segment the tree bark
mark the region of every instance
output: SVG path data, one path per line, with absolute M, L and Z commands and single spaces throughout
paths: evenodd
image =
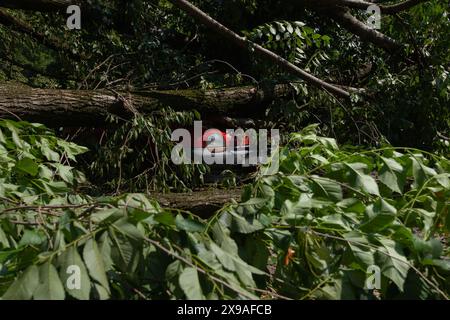
M 155 193 L 151 193 L 150 196 L 156 199 L 163 208 L 177 209 L 191 212 L 203 218 L 209 218 L 218 210 L 222 208 L 225 204 L 232 203 L 232 201 L 240 201 L 242 192 L 242 188 L 236 188 L 234 189 L 229 189 L 225 190 L 217 189 L 212 189 L 195 191 L 190 193 L 171 193 L 167 194 Z
M 356 18 L 348 11 L 346 9 L 336 8 L 338 9 L 328 10 L 324 11 L 334 20 L 339 23 L 343 27 L 352 33 L 360 37 L 362 41 L 370 42 L 379 47 L 391 53 L 396 53 L 401 51 L 402 45 L 389 37 L 380 32 L 369 27 L 367 25 Z
M 236 115 L 252 113 L 258 111 L 259 107 L 275 99 L 291 96 L 296 93 L 290 84 L 267 85 L 263 87 L 246 86 L 222 89 L 200 90 L 196 89 L 188 90 L 177 90 L 118 92 L 107 90 L 70 90 L 48 89 L 36 89 L 20 85 L 9 85 L 0 85 L 0 118 L 4 118 L 44 123 L 44 124 L 55 127 L 64 126 L 89 126 L 101 124 L 105 124 L 108 115 L 114 115 L 120 118 L 127 119 L 138 113 L 143 114 L 161 110 L 165 106 L 169 106 L 176 110 L 197 110 L 203 114 L 213 114 Z

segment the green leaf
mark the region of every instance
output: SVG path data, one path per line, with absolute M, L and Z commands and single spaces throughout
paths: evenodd
M 16 169 L 17 169 L 26 173 L 29 174 L 34 177 L 35 176 L 38 174 L 39 168 L 38 164 L 33 160 L 29 158 L 23 158 L 16 163 Z
M 348 242 L 349 247 L 356 259 L 357 259 L 365 265 L 365 267 L 370 266 L 375 264 L 375 260 L 374 255 L 375 251 L 371 248 L 371 244 L 367 238 L 367 237 L 356 231 L 352 231 L 343 235 L 343 236 Z
M 231 271 L 236 271 L 236 265 L 238 264 L 243 267 L 250 272 L 254 274 L 262 275 L 266 274 L 264 272 L 252 266 L 251 266 L 241 259 L 237 253 L 234 255 L 224 250 L 218 246 L 212 241 L 210 244 L 211 249 L 214 253 L 223 266 L 227 269 Z
M 163 212 L 159 214 L 158 213 L 155 217 L 154 215 L 154 220 L 158 222 L 167 226 L 174 226 L 175 224 L 175 220 L 172 213 L 168 212 Z
M 315 196 L 324 198 L 335 201 L 341 201 L 343 198 L 342 188 L 340 184 L 333 180 L 316 176 L 312 176 L 311 181 L 313 182 L 313 186 L 312 186 Z
M 341 214 L 331 214 L 333 215 L 328 215 L 320 218 L 320 220 L 324 225 L 331 226 L 335 228 L 341 229 L 345 231 L 349 231 L 351 230 L 353 226 L 343 219 L 343 215 Z
M 414 178 L 413 188 L 420 188 L 428 179 L 437 174 L 435 170 L 426 166 L 422 161 L 421 156 L 419 155 L 415 155 L 410 157 L 410 159 L 412 163 L 412 171 Z
M 391 205 L 382 198 L 377 200 L 374 204 L 367 206 L 366 211 L 366 218 L 360 226 L 360 230 L 367 232 L 377 232 L 382 230 L 388 227 L 395 220 L 397 211 L 396 208 Z
M 105 270 L 108 271 L 112 269 L 113 264 L 111 256 L 111 240 L 110 240 L 108 232 L 104 232 L 100 237 L 99 239 L 98 246 L 100 252 L 102 256 L 103 263 L 105 267 Z
M 133 273 L 136 269 L 139 263 L 141 254 L 140 252 L 141 248 L 141 242 L 138 242 L 128 237 L 122 233 L 118 233 L 113 229 L 110 228 L 110 237 L 112 241 L 111 252 L 111 258 L 115 266 L 124 272 Z
M 68 166 L 65 166 L 61 164 L 56 164 L 54 165 L 57 170 L 59 175 L 63 180 L 69 184 L 73 184 L 74 182 L 73 168 Z
M 135 241 L 139 241 L 143 239 L 143 234 L 135 225 L 131 224 L 128 220 L 128 218 L 122 218 L 114 223 L 113 225 L 116 229 L 129 238 Z
M 444 188 L 446 189 L 450 189 L 450 174 L 444 173 L 446 174 L 439 174 L 439 175 L 435 177 L 436 181 Z
M 39 267 L 39 284 L 34 293 L 33 296 L 35 300 L 64 300 L 65 296 L 64 288 L 58 275 L 58 273 L 55 267 L 51 262 L 48 261 Z
M 95 291 L 98 296 L 98 299 L 101 300 L 106 300 L 110 299 L 110 293 L 108 288 L 108 290 L 104 288 L 104 287 L 99 284 L 95 283 L 94 286 Z
M 25 230 L 23 235 L 19 243 L 19 245 L 27 246 L 28 245 L 33 245 L 38 246 L 45 242 L 47 239 L 44 232 L 41 230 L 36 230 Z
M 10 246 L 7 235 L 5 233 L 1 227 L 0 225 L 0 248 L 9 248 Z
M 277 33 L 276 29 L 272 26 L 269 26 L 269 28 L 270 32 L 274 35 L 278 34 Z
M 399 244 L 392 240 L 385 238 L 378 239 L 378 240 L 382 246 L 380 249 L 379 257 L 381 268 L 382 274 L 394 282 L 397 286 L 402 293 L 407 276 L 408 272 L 410 268 L 409 263 L 402 249 Z M 384 254 L 380 253 L 384 251 Z
M 39 271 L 37 266 L 33 265 L 28 267 L 25 272 L 17 278 L 2 297 L 3 300 L 30 300 L 39 283 Z
M 318 137 L 317 140 L 328 149 L 331 150 L 335 150 L 333 151 L 339 150 L 339 148 L 337 144 L 335 139 L 331 138 L 322 137 Z
M 379 177 L 380 181 L 393 191 L 402 194 L 404 187 L 406 179 L 406 173 L 403 167 L 396 161 L 392 159 L 380 157 L 384 164 L 379 173 Z
M 70 294 L 73 297 L 79 300 L 89 300 L 90 296 L 91 285 L 88 273 L 84 264 L 75 246 L 71 246 L 59 257 L 60 273 L 60 277 L 65 287 L 66 292 Z
M 84 247 L 83 253 L 83 257 L 87 268 L 91 277 L 95 280 L 99 282 L 106 291 L 109 292 L 109 284 L 102 256 L 100 252 L 96 241 L 91 238 L 86 243 Z
M 423 265 L 430 265 L 435 266 L 445 271 L 450 271 L 450 260 L 436 259 L 426 259 L 422 260 L 422 262 Z
M 210 246 L 212 251 L 216 256 L 219 261 L 227 270 L 234 271 L 236 270 L 234 263 L 234 261 L 230 255 L 219 247 L 214 243 L 210 243 L 212 244 Z
M 366 167 L 366 164 L 356 163 L 349 163 L 344 164 L 349 168 L 351 172 L 350 177 L 350 184 L 352 187 L 360 189 L 368 194 L 379 195 L 379 189 L 377 184 L 375 180 L 372 176 L 365 174 L 361 169 Z
M 337 206 L 343 209 L 344 212 L 354 212 L 360 214 L 365 212 L 366 207 L 364 203 L 360 200 L 355 198 L 347 198 L 337 203 Z
M 198 275 L 196 268 L 185 268 L 179 278 L 179 283 L 188 300 L 204 300 L 205 298 L 203 294 Z
M 414 247 L 414 248 L 419 255 L 427 259 L 436 259 L 440 258 L 443 251 L 443 246 L 439 239 L 431 239 L 427 241 L 424 240 L 416 236 L 413 241 Z
M 407 210 L 408 214 L 413 213 L 419 217 L 421 222 L 423 225 L 423 232 L 428 232 L 434 224 L 434 219 L 436 215 L 436 211 L 428 211 L 424 209 L 418 208 L 412 208 Z
M 49 141 L 46 139 L 41 139 L 41 150 L 42 154 L 46 157 L 48 161 L 57 162 L 61 161 L 60 160 L 60 155 L 56 152 L 52 150 L 51 149 L 49 146 Z
M 196 221 L 191 219 L 185 218 L 180 214 L 179 213 L 176 217 L 175 222 L 178 229 L 190 232 L 202 232 L 205 230 L 205 226 L 202 224 Z
M 244 234 L 249 234 L 264 229 L 264 227 L 259 220 L 256 219 L 256 217 L 248 216 L 250 217 L 243 217 L 239 215 L 238 215 L 232 211 L 228 212 L 232 215 L 231 227 L 231 231 Z

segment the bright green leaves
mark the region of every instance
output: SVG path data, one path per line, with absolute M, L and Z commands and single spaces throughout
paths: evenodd
M 33 265 L 27 268 L 9 288 L 1 298 L 5 300 L 27 300 L 31 299 L 40 300 L 63 300 L 65 297 L 64 287 L 58 275 L 57 269 L 55 267 L 51 262 L 48 261 L 40 266 Z
M 63 164 L 54 164 L 55 167 L 59 176 L 61 177 L 61 179 L 70 185 L 74 184 L 74 175 L 71 167 L 62 165 Z
M 83 253 L 83 257 L 90 275 L 92 279 L 96 280 L 104 289 L 106 293 L 110 292 L 108 279 L 106 273 L 106 269 L 104 263 L 103 258 L 99 249 L 97 243 L 94 239 L 89 239 L 86 243 L 84 247 Z
M 378 232 L 390 226 L 393 222 L 395 220 L 397 211 L 396 208 L 391 205 L 383 199 L 379 199 L 373 204 L 367 206 L 366 211 L 366 216 L 359 228 L 363 231 L 371 233 L 374 232 Z
M 383 237 L 370 238 L 361 233 L 353 231 L 343 235 L 348 244 L 349 248 L 356 259 L 358 269 L 365 271 L 369 266 L 379 266 L 382 275 L 389 279 L 402 291 L 410 268 L 411 262 L 407 259 L 401 246 L 394 241 Z
M 175 219 L 175 223 L 178 228 L 178 229 L 190 232 L 202 232 L 205 230 L 205 226 L 202 224 L 194 220 L 188 218 L 184 218 L 180 213 Z
M 79 300 L 89 300 L 91 288 L 91 284 L 87 270 L 83 261 L 80 256 L 76 247 L 71 245 L 58 259 L 60 267 L 60 277 L 63 283 L 66 287 L 68 294 L 75 298 Z
M 418 155 L 413 155 L 409 158 L 412 164 L 412 172 L 414 179 L 414 186 L 415 188 L 419 188 L 425 184 L 428 180 L 437 174 L 435 170 L 425 165 L 423 161 L 422 156 Z
M 69 295 L 73 298 L 81 300 L 87 300 L 91 298 L 91 289 L 94 287 L 101 298 L 106 299 L 110 297 L 110 290 L 109 283 L 102 255 L 95 240 L 90 239 L 85 242 L 83 253 L 83 260 L 78 251 L 77 246 L 73 245 L 66 247 L 53 264 L 49 258 L 52 256 L 47 253 L 41 257 L 46 261 L 39 265 L 32 265 L 15 281 L 11 285 L 1 298 L 6 300 L 13 299 L 20 299 L 25 300 L 29 299 L 42 300 L 63 300 Z
M 39 267 L 39 283 L 35 291 L 33 296 L 35 300 L 64 300 L 65 296 L 64 288 L 57 271 L 55 267 L 51 262 L 48 261 Z
M 357 189 L 372 195 L 379 195 L 379 189 L 376 180 L 370 175 L 363 173 L 367 167 L 365 164 L 359 163 L 345 163 L 345 166 L 350 169 L 348 173 L 349 175 L 349 182 L 350 186 Z
M 275 247 L 280 249 L 283 256 L 277 258 L 284 263 L 277 266 L 277 274 L 285 276 L 286 281 L 306 274 L 318 282 L 325 281 L 338 291 L 345 289 L 347 296 L 363 295 L 364 276 L 370 266 L 379 267 L 383 278 L 382 295 L 389 295 L 388 288 L 395 285 L 401 292 L 411 287 L 421 287 L 426 281 L 423 275 L 411 269 L 412 264 L 418 269 L 425 268 L 444 282 L 448 277 L 440 272 L 448 269 L 447 259 L 442 259 L 438 240 L 434 239 L 422 243 L 415 239 L 418 233 L 426 239 L 445 233 L 448 222 L 448 200 L 450 193 L 448 174 L 450 162 L 441 158 L 427 158 L 416 151 L 406 149 L 401 153 L 390 147 L 372 151 L 356 152 L 339 148 L 331 141 L 323 139 L 317 135 L 317 127 L 311 126 L 300 133 L 291 135 L 290 148 L 281 149 L 280 174 L 263 178 L 254 186 L 254 190 L 261 190 L 263 186 L 271 190 L 270 197 L 274 199 L 269 206 L 258 208 L 279 230 L 270 232 Z M 327 280 L 323 274 L 332 270 L 343 270 L 362 278 L 348 279 L 336 272 Z M 342 283 L 344 278 L 351 281 L 351 285 Z M 347 245 L 345 252 L 341 253 L 343 242 Z M 297 259 L 291 257 L 285 252 L 293 252 Z M 434 290 L 434 295 L 442 297 L 440 292 Z M 291 265 L 298 269 L 298 273 L 292 271 Z M 250 189 L 246 194 L 255 194 Z M 359 289 L 354 288 L 356 282 Z
M 204 295 L 203 295 L 197 271 L 195 268 L 185 268 L 179 278 L 179 282 L 180 286 L 183 290 L 187 298 L 191 300 L 201 300 L 205 299 Z
M 310 57 L 310 63 L 317 67 L 325 60 L 329 59 L 325 51 L 319 49 L 329 46 L 331 38 L 329 36 L 318 34 L 314 29 L 307 26 L 303 22 L 297 21 L 274 21 L 274 22 L 264 24 L 250 31 L 243 32 L 254 42 L 263 42 L 263 45 L 269 49 L 277 51 L 281 51 L 286 55 L 288 60 L 294 63 L 301 63 L 308 58 L 304 53 L 309 47 L 317 50 L 315 54 Z
M 341 184 L 331 179 L 324 178 L 316 176 L 311 176 L 312 185 L 312 189 L 316 197 L 320 197 L 329 200 L 335 201 L 339 201 L 343 200 L 343 193 Z
M 14 283 L 10 286 L 6 292 L 1 298 L 4 300 L 28 300 L 32 298 L 34 292 L 39 284 L 39 270 L 37 266 L 33 265 L 29 267 L 22 273 Z
M 37 163 L 33 160 L 29 158 L 23 158 L 17 162 L 15 167 L 19 170 L 30 175 L 34 177 L 35 176 L 37 175 L 39 168 Z
M 77 170 L 64 164 L 69 160 L 75 162 L 75 156 L 84 153 L 87 149 L 57 138 L 50 130 L 41 125 L 10 121 L 0 119 L 1 136 L 0 143 L 0 179 L 3 185 L 0 189 L 0 194 L 4 197 L 15 199 L 36 195 L 40 195 L 44 192 L 49 195 L 54 196 L 58 194 L 63 195 L 69 191 L 71 187 L 84 180 L 84 176 Z M 18 190 L 12 190 L 6 186 L 18 185 L 22 187 Z
M 380 157 L 381 162 L 382 161 L 383 165 L 379 173 L 379 178 L 381 182 L 393 191 L 402 194 L 403 192 L 406 180 L 406 173 L 405 168 L 399 163 L 393 159 L 382 157 Z
M 35 136 L 36 146 L 24 139 L 25 125 L 4 129 L 0 120 L 0 196 L 15 201 L 0 203 L 0 211 L 16 206 L 17 198 L 27 206 L 0 214 L 0 278 L 0 294 L 6 299 L 84 299 L 185 298 L 189 299 L 260 298 L 260 290 L 266 290 L 264 297 L 273 291 L 292 298 L 327 297 L 368 298 L 363 282 L 370 266 L 378 267 L 382 278 L 380 291 L 383 298 L 400 297 L 442 297 L 441 293 L 428 283 L 428 279 L 441 288 L 448 279 L 448 250 L 435 236 L 447 233 L 450 225 L 448 211 L 450 163 L 446 159 L 429 158 L 408 150 L 401 153 L 387 146 L 379 150 L 359 152 L 338 146 L 335 140 L 319 136 L 317 126 L 308 126 L 303 132 L 292 135 L 288 146 L 280 151 L 280 173 L 270 176 L 262 176 L 253 184 L 245 188 L 241 203 L 229 205 L 209 220 L 203 220 L 191 214 L 162 208 L 145 194 L 126 194 L 116 197 L 92 198 L 71 192 L 79 176 L 75 169 L 56 162 L 57 156 L 70 158 L 82 151 L 70 144 L 54 142 L 49 134 L 45 140 Z M 13 148 L 21 148 L 21 157 L 4 159 L 1 152 L 14 153 Z M 408 288 L 425 288 L 417 293 Z M 284 32 L 291 32 L 287 24 Z
M 382 274 L 394 282 L 402 292 L 410 267 L 410 263 L 406 257 L 404 252 L 398 243 L 392 240 L 385 238 L 381 238 L 377 240 L 380 242 L 381 246 L 378 250 L 378 255 L 381 266 L 381 270 Z

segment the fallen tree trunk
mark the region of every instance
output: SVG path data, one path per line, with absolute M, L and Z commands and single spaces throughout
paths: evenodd
M 143 114 L 156 111 L 168 106 L 180 111 L 189 110 L 196 110 L 203 114 L 243 115 L 256 112 L 262 105 L 275 99 L 294 95 L 294 88 L 288 84 L 269 85 L 262 87 L 249 86 L 220 89 L 202 90 L 197 89 L 183 90 L 177 90 L 118 92 L 110 90 L 79 90 L 37 89 L 19 85 L 9 85 L 0 85 L 0 118 L 4 118 L 38 122 L 54 127 L 65 126 L 91 126 L 106 123 L 107 116 L 112 115 L 125 119 L 129 119 L 135 114 Z
M 221 189 L 214 189 L 202 190 L 189 193 L 171 193 L 167 194 L 155 193 L 150 194 L 150 196 L 156 199 L 162 207 L 172 209 L 177 209 L 185 211 L 189 211 L 203 218 L 210 218 L 214 213 L 225 205 L 234 201 L 240 202 L 242 190 L 241 188 L 236 188 L 234 189 L 229 189 L 225 190 Z

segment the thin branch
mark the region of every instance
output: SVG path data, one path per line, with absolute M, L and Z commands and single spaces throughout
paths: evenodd
M 244 37 L 242 37 L 237 34 L 209 16 L 191 3 L 185 0 L 169 0 L 186 13 L 194 18 L 204 25 L 230 41 L 236 45 L 250 52 L 254 52 L 269 61 L 279 66 L 288 72 L 299 77 L 306 82 L 319 88 L 330 92 L 340 97 L 348 98 L 350 97 L 350 93 L 336 86 L 326 82 L 308 73 L 271 51 L 266 49 L 261 46 L 250 41 Z
M 346 29 L 352 33 L 360 37 L 363 41 L 367 41 L 372 43 L 377 46 L 386 50 L 392 53 L 398 52 L 402 49 L 402 45 L 393 39 L 376 30 L 373 29 L 353 16 L 350 12 L 344 9 L 338 8 L 337 9 L 329 10 L 325 11 L 330 17 L 341 25 Z

